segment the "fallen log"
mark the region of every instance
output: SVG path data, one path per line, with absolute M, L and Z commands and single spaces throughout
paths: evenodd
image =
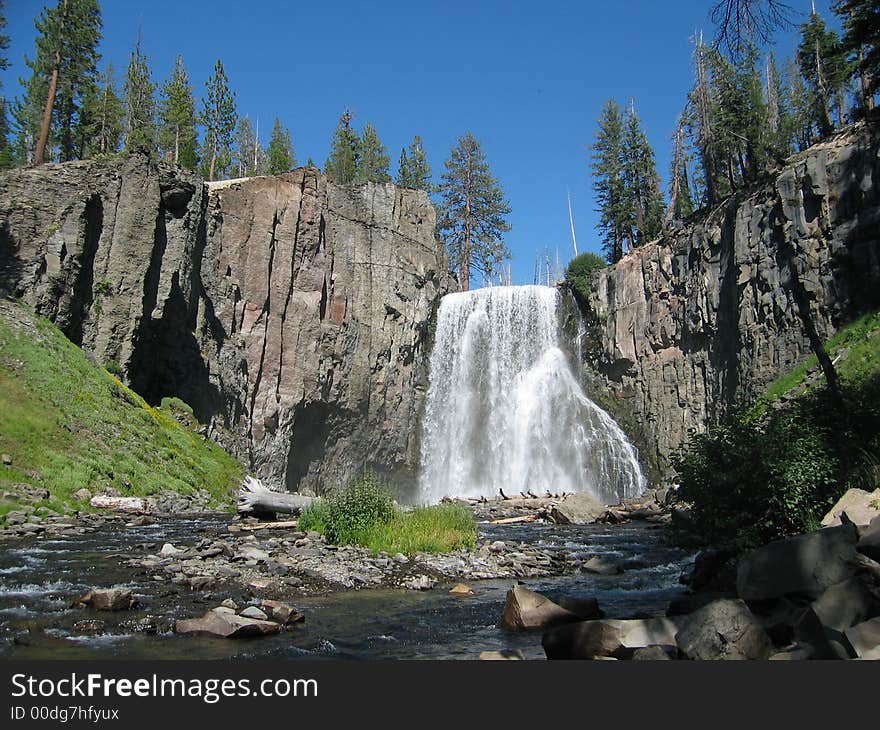
M 96 495 L 90 499 L 90 506 L 97 508 L 130 513 L 145 514 L 151 512 L 151 504 L 147 499 L 138 497 L 113 497 L 105 495 Z
M 540 515 L 536 514 L 499 519 L 489 521 L 489 524 L 496 525 L 514 524 L 523 523 L 529 523 L 537 521 L 540 519 Z
M 270 522 L 252 525 L 240 525 L 240 529 L 243 531 L 257 531 L 264 530 L 287 529 L 292 529 L 298 527 L 298 521 L 294 520 L 292 521 L 284 521 Z
M 242 483 L 240 488 L 237 509 L 240 514 L 263 515 L 272 515 L 276 513 L 293 514 L 300 514 L 302 510 L 311 505 L 315 498 L 293 493 L 284 493 L 272 491 L 263 485 L 259 479 L 248 476 Z

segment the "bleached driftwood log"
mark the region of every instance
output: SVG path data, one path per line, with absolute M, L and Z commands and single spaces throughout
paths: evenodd
M 90 506 L 97 508 L 123 512 L 142 514 L 151 512 L 152 507 L 150 501 L 144 498 L 136 497 L 113 497 L 105 495 L 96 495 L 90 499 Z
M 280 513 L 289 514 L 298 514 L 313 502 L 315 498 L 293 493 L 284 493 L 272 491 L 263 485 L 261 481 L 248 475 L 242 483 L 239 491 L 238 510 L 239 514 L 250 514 L 259 515 Z

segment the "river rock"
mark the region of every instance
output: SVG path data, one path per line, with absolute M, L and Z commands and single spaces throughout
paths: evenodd
M 583 598 L 573 597 L 562 597 L 557 602 L 561 607 L 574 614 L 581 620 L 593 620 L 601 618 L 605 615 L 599 607 L 598 599 L 591 597 Z
M 262 607 L 269 612 L 272 618 L 285 626 L 301 622 L 305 620 L 305 616 L 293 607 L 286 603 L 274 600 L 263 600 L 261 603 Z
M 479 658 L 481 660 L 524 660 L 525 658 L 521 650 L 515 649 L 504 649 L 506 650 L 490 651 L 484 651 L 480 653 Z
M 137 601 L 130 589 L 114 588 L 109 589 L 97 589 L 90 591 L 79 598 L 74 603 L 75 606 L 80 605 L 88 606 L 96 610 L 107 611 L 118 611 L 130 609 L 137 605 Z
M 604 656 L 630 656 L 635 649 L 653 646 L 669 647 L 670 652 L 676 650 L 675 636 L 678 630 L 677 619 L 663 618 L 624 620 L 606 619 L 573 623 L 554 628 L 544 634 L 542 644 L 548 659 L 592 659 Z
M 863 583 L 858 578 L 852 578 L 831 586 L 823 592 L 821 596 L 810 605 L 823 626 L 839 631 L 843 631 L 848 628 L 880 614 L 880 603 L 874 595 L 868 591 Z
M 589 524 L 596 521 L 606 513 L 607 507 L 587 493 L 576 493 L 568 496 L 553 507 L 550 513 L 550 519 L 558 524 Z
M 516 583 L 507 593 L 506 604 L 499 624 L 501 628 L 512 631 L 544 628 L 560 624 L 579 620 L 578 616 L 555 603 L 541 594 L 530 590 Z
M 170 557 L 179 555 L 185 552 L 185 550 L 177 548 L 177 547 L 170 543 L 165 543 L 159 552 L 159 556 Z
M 449 593 L 453 595 L 460 596 L 467 596 L 474 595 L 473 589 L 466 585 L 461 583 L 454 585 L 450 590 Z
M 880 617 L 878 617 L 849 628 L 844 633 L 849 643 L 858 657 L 867 660 L 880 660 Z
M 683 620 L 681 628 L 676 635 L 676 642 L 681 653 L 689 659 L 709 660 L 726 659 L 767 659 L 773 648 L 772 642 L 758 621 L 742 600 L 718 600 L 706 606 Z
M 816 598 L 831 585 L 850 578 L 854 573 L 850 563 L 855 556 L 858 533 L 854 525 L 842 525 L 779 540 L 750 552 L 739 561 L 737 572 L 737 593 L 745 601 L 757 601 L 777 598 L 793 594 L 803 594 Z
M 623 569 L 619 564 L 598 556 L 594 556 L 582 564 L 581 569 L 587 572 L 605 576 L 614 575 L 622 573 Z
M 858 551 L 863 554 L 876 561 L 880 561 L 880 516 L 872 519 L 869 525 L 859 530 L 860 535 L 857 547 Z
M 175 624 L 175 632 L 179 634 L 207 634 L 219 637 L 234 639 L 274 634 L 280 632 L 281 627 L 279 623 L 210 610 L 201 618 L 177 620 Z
M 862 489 L 852 488 L 847 491 L 823 518 L 821 523 L 823 527 L 842 525 L 842 518 L 844 513 L 848 521 L 860 526 L 866 526 L 874 519 L 880 516 L 880 487 L 870 493 Z
M 255 606 L 248 606 L 238 614 L 241 616 L 247 618 L 255 619 L 264 621 L 268 619 L 268 616 L 261 610 Z

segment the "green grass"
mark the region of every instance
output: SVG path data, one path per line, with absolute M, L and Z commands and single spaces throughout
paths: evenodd
M 460 505 L 442 505 L 417 508 L 411 511 L 404 511 L 392 505 L 389 491 L 373 477 L 367 476 L 355 482 L 337 495 L 315 502 L 301 514 L 299 521 L 299 529 L 320 532 L 331 542 L 341 545 L 356 545 L 368 548 L 375 554 L 381 552 L 411 555 L 421 552 L 438 553 L 449 552 L 462 548 L 473 548 L 476 543 L 476 530 L 474 518 L 468 509 Z
M 826 343 L 825 348 L 833 362 L 840 355 L 836 368 L 839 377 L 842 381 L 856 384 L 875 373 L 880 367 L 880 311 L 862 316 L 843 328 Z M 761 401 L 772 402 L 802 386 L 808 373 L 818 367 L 818 361 L 815 355 L 811 355 L 791 371 L 769 385 Z
M 62 512 L 65 507 L 83 509 L 86 505 L 72 496 L 83 487 L 95 494 L 111 487 L 124 496 L 150 496 L 170 489 L 186 495 L 203 488 L 219 503 L 229 501 L 242 472 L 239 464 L 216 445 L 179 422 L 173 414 L 180 404 L 172 403 L 167 408 L 154 408 L 105 370 L 94 365 L 49 322 L 20 309 L 10 322 L 4 313 L 11 311 L 8 305 L 0 313 L 0 452 L 11 455 L 12 467 L 0 467 L 0 490 L 16 491 L 15 484 L 25 484 L 50 490 L 52 507 Z

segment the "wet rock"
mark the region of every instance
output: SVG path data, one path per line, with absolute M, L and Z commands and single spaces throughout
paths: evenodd
M 490 651 L 484 651 L 480 653 L 479 658 L 481 660 L 524 660 L 525 658 L 521 650 L 517 649 L 504 649 L 506 650 Z
M 587 572 L 606 576 L 619 574 L 623 572 L 622 567 L 618 564 L 601 557 L 595 556 L 588 560 L 580 567 Z
M 845 630 L 845 636 L 857 657 L 867 660 L 880 660 L 880 616 L 858 624 Z
M 179 634 L 206 634 L 219 637 L 232 639 L 254 637 L 279 633 L 282 627 L 279 623 L 262 620 L 211 610 L 199 618 L 178 620 L 175 624 L 175 632 Z
M 238 614 L 241 616 L 247 618 L 262 620 L 264 621 L 268 619 L 268 615 L 258 608 L 254 606 L 248 606 Z
M 583 598 L 569 597 L 562 597 L 557 602 L 561 607 L 574 614 L 581 620 L 593 620 L 603 618 L 604 614 L 600 607 L 597 599 L 592 597 Z
M 843 519 L 858 526 L 866 526 L 874 519 L 880 516 L 880 487 L 871 493 L 853 487 L 846 492 L 823 518 L 821 523 L 823 527 L 828 527 L 841 525 Z
M 589 524 L 596 521 L 605 514 L 608 508 L 586 493 L 579 493 L 568 496 L 553 507 L 550 513 L 550 519 L 559 524 Z
M 263 609 L 267 610 L 273 619 L 286 626 L 301 622 L 305 620 L 305 616 L 287 603 L 273 600 L 263 600 L 261 603 Z
M 548 659 L 592 659 L 604 656 L 628 657 L 637 649 L 652 646 L 664 646 L 674 650 L 676 646 L 675 637 L 678 630 L 676 619 L 664 618 L 622 620 L 606 619 L 573 623 L 554 628 L 543 635 L 542 644 Z
M 106 624 L 103 620 L 97 619 L 87 619 L 75 622 L 73 628 L 77 633 L 88 634 L 99 634 L 104 631 Z
M 499 625 L 503 629 L 511 631 L 539 629 L 579 620 L 577 615 L 555 603 L 546 597 L 515 583 L 507 594 L 505 607 Z
M 74 607 L 88 606 L 96 610 L 109 611 L 118 611 L 130 609 L 137 605 L 137 601 L 130 589 L 114 588 L 109 589 L 97 589 L 90 591 L 79 598 L 73 603 Z
M 676 637 L 678 648 L 687 658 L 703 660 L 732 659 L 767 659 L 774 646 L 758 620 L 742 600 L 719 600 L 708 605 L 683 620 Z
M 743 599 L 749 601 L 773 599 L 792 594 L 805 594 L 815 598 L 830 586 L 850 578 L 854 574 L 850 562 L 855 557 L 858 534 L 853 524 L 829 528 L 773 542 L 749 553 L 740 560 L 737 571 L 737 593 Z
M 474 595 L 474 590 L 465 584 L 459 583 L 454 586 L 450 589 L 449 593 L 453 595 L 462 596 L 467 596 Z

